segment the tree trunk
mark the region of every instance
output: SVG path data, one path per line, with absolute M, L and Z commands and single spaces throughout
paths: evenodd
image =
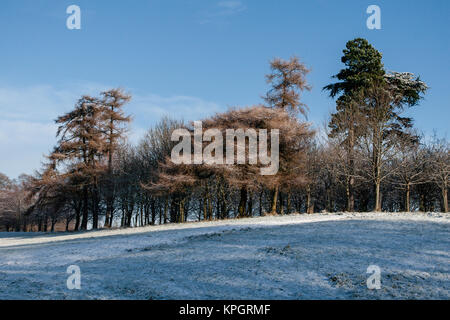
M 287 197 L 287 210 L 286 214 L 290 214 L 291 212 L 291 192 L 288 192 Z
M 425 197 L 422 191 L 421 190 L 419 197 L 419 209 L 421 212 L 425 212 Z
M 213 213 L 212 208 L 212 204 L 211 195 L 209 191 L 207 194 L 208 213 L 208 220 L 211 221 L 213 217 L 211 216 L 213 216 L 212 211 Z
M 273 192 L 271 208 L 271 214 L 277 214 L 277 204 L 279 189 L 278 185 L 274 188 Z
M 126 225 L 127 227 L 131 227 L 132 219 L 132 215 L 133 211 L 128 208 L 127 207 L 126 216 Z
M 283 193 L 281 192 L 279 192 L 279 197 L 280 211 L 280 215 L 283 215 L 284 213 L 284 200 Z
M 155 199 L 152 199 L 151 202 L 151 225 L 155 225 L 156 213 Z
M 448 191 L 446 186 L 445 185 L 442 189 L 442 199 L 443 203 L 442 210 L 445 214 L 446 213 L 448 212 Z
M 260 191 L 259 198 L 259 216 L 262 216 L 263 212 L 262 213 L 263 207 L 263 200 L 262 202 L 264 190 L 263 189 Z
M 245 186 L 241 187 L 240 196 L 240 200 L 238 210 L 238 218 L 240 218 L 245 217 L 246 213 L 247 194 L 247 188 L 248 187 Z
M 247 213 L 246 216 L 249 217 L 253 216 L 253 192 L 249 192 L 248 199 Z
M 168 197 L 165 197 L 164 215 L 164 224 L 168 223 L 167 222 L 168 205 L 168 201 L 169 201 Z
M 297 196 L 296 199 L 295 203 L 296 205 L 296 209 L 297 213 L 300 213 L 301 211 L 302 206 L 302 202 L 301 197 Z
M 107 204 L 105 217 L 105 221 L 104 228 L 109 228 L 111 227 L 110 222 L 111 212 L 112 210 L 112 206 L 110 206 L 110 202 L 107 198 Z
M 406 212 L 410 212 L 410 183 L 407 183 L 406 187 L 405 198 L 405 210 Z
M 179 205 L 180 217 L 179 222 L 181 223 L 185 222 L 185 218 L 184 205 L 185 200 L 183 199 L 181 199 Z
M 121 222 L 120 226 L 123 227 L 125 227 L 125 208 L 122 204 L 122 209 Z
M 82 215 L 81 230 L 87 230 L 88 216 L 88 191 L 87 186 L 84 186 L 83 189 L 83 210 Z
M 111 115 L 110 119 L 109 140 L 108 160 L 107 179 L 107 188 L 106 207 L 106 211 L 105 228 L 110 228 L 112 224 L 112 218 L 110 224 L 110 217 L 112 216 L 114 200 L 114 180 L 112 174 L 113 170 L 112 169 L 112 165 L 114 142 L 113 134 L 114 126 L 114 119 Z M 114 113 L 114 108 L 115 107 L 111 106 L 111 112 Z
M 346 211 L 349 212 L 354 212 L 354 178 L 352 177 L 348 177 L 347 182 L 346 190 L 347 200 L 347 206 Z
M 75 215 L 75 222 L 74 231 L 78 231 L 79 230 L 80 222 L 80 216 L 81 212 L 80 211 L 82 210 L 77 209 Z
M 92 226 L 94 230 L 98 229 L 99 213 L 99 197 L 98 190 L 97 181 L 96 180 L 94 186 L 93 191 L 93 226 Z M 97 180 L 96 178 L 94 179 Z
M 224 188 L 222 185 L 221 196 L 221 219 L 223 219 L 228 218 L 228 214 L 227 199 Z
M 44 217 L 43 230 L 43 232 L 47 232 L 48 226 L 48 218 L 46 214 Z
M 382 162 L 381 164 L 382 150 L 382 134 L 381 129 L 377 126 L 375 126 L 374 133 L 373 142 L 374 140 L 373 147 L 373 175 L 374 179 L 375 197 L 375 212 L 381 212 L 382 208 L 380 189 L 381 181 L 381 168 Z
M 206 221 L 207 219 L 207 206 L 206 193 L 205 196 L 202 200 L 201 203 L 203 214 L 203 220 Z
M 313 214 L 314 212 L 314 203 L 312 202 L 311 189 L 311 188 L 308 184 L 307 189 L 307 205 L 306 203 L 307 214 Z
M 349 176 L 347 182 L 347 211 L 349 212 L 353 212 L 354 210 L 354 185 L 355 181 L 354 176 L 355 171 L 354 156 L 354 152 L 355 136 L 353 127 L 351 127 L 349 131 L 349 151 L 348 149 L 349 155 Z
M 378 181 L 376 181 L 375 186 L 375 212 L 381 212 L 381 203 L 380 186 L 380 182 Z
M 326 210 L 327 212 L 331 212 L 333 211 L 332 206 L 332 193 L 331 188 L 329 185 L 326 189 Z

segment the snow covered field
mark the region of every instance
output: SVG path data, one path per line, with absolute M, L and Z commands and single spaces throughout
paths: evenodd
M 379 213 L 349 214 L 334 214 L 296 215 L 174 225 L 66 234 L 0 233 L 0 299 L 450 299 L 450 216 L 436 213 Z M 369 264 L 381 267 L 381 290 L 367 290 L 366 281 L 369 276 L 366 271 Z M 81 290 L 69 290 L 66 285 L 68 276 L 66 272 L 68 265 L 78 265 L 81 270 Z

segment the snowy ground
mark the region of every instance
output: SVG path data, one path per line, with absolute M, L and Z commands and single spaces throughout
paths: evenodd
M 174 225 L 70 234 L 52 234 L 0 233 L 0 299 L 450 299 L 450 215 L 409 213 L 400 214 L 372 213 L 368 214 L 330 214 L 296 215 Z M 66 285 L 67 275 L 66 270 L 69 265 L 78 265 L 81 269 L 81 290 L 68 290 Z M 381 269 L 381 290 L 367 290 L 366 281 L 370 274 L 366 274 L 368 265 L 378 265 Z

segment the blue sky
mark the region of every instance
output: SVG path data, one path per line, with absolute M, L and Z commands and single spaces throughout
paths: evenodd
M 243 0 L 223 1 L 217 0 L 145 0 L 123 1 L 89 0 L 1 0 L 0 5 L 0 151 L 0 171 L 12 177 L 38 169 L 44 153 L 48 152 L 55 142 L 55 127 L 52 120 L 72 107 L 79 96 L 86 93 L 95 94 L 106 88 L 121 86 L 135 97 L 126 110 L 135 117 L 130 138 L 135 141 L 164 114 L 187 120 L 199 119 L 232 106 L 246 106 L 262 102 L 260 97 L 268 90 L 263 76 L 269 72 L 268 61 L 274 57 L 288 58 L 296 54 L 312 70 L 308 79 L 314 90 L 304 94 L 303 100 L 310 108 L 309 120 L 321 127 L 335 103 L 321 90 L 342 67 L 340 60 L 346 41 L 363 36 L 382 52 L 386 70 L 414 72 L 432 87 L 421 105 L 411 111 L 417 127 L 430 136 L 434 129 L 442 137 L 448 133 L 450 94 L 448 81 L 450 66 L 450 28 L 448 24 L 450 0 L 421 1 L 401 0 L 379 1 L 348 0 L 344 1 L 322 0 L 310 1 L 288 0 L 271 1 Z M 81 8 L 81 30 L 67 30 L 66 25 L 66 8 L 73 3 Z M 370 30 L 366 28 L 367 6 L 375 4 L 381 8 L 382 30 Z

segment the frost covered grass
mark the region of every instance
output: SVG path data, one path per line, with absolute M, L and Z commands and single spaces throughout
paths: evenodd
M 335 214 L 295 215 L 157 226 L 132 229 L 105 230 L 80 233 L 60 234 L 0 233 L 0 299 L 450 299 L 450 215 L 434 213 L 342 213 Z M 67 275 L 66 270 L 69 265 L 78 265 L 81 270 L 81 290 L 69 290 L 66 285 Z M 366 274 L 368 265 L 378 265 L 381 269 L 381 290 L 367 290 L 366 281 L 370 274 Z

